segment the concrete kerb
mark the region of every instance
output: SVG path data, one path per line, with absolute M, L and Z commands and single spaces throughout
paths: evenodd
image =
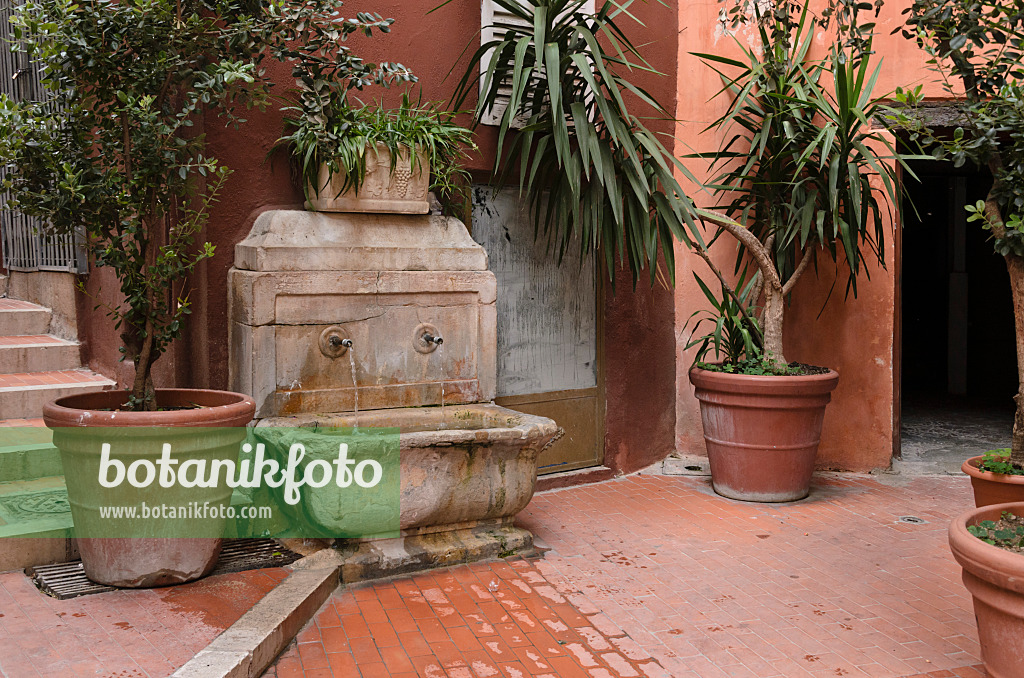
M 291 574 L 191 660 L 173 674 L 171 678 L 253 678 L 260 676 L 328 598 L 339 584 L 342 556 L 333 549 L 324 549 L 293 563 Z

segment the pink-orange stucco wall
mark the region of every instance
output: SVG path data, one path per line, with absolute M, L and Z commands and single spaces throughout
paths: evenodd
M 898 400 L 899 346 L 895 338 L 898 333 L 898 240 L 893 224 L 888 223 L 885 245 L 885 268 L 875 265 L 869 268 L 870 278 L 858 278 L 858 297 L 845 297 L 845 273 L 838 271 L 827 256 L 820 257 L 817 276 L 811 270 L 797 284 L 786 312 L 785 349 L 788 360 L 832 367 L 840 373 L 840 381 L 826 414 L 818 460 L 819 468 L 865 471 L 888 466 L 893 452 L 894 430 L 898 425 Z M 701 131 L 724 111 L 724 99 L 709 101 L 721 86 L 719 77 L 690 52 L 738 55 L 735 41 L 718 29 L 719 2 L 680 3 L 679 73 L 678 118 L 676 156 L 715 150 L 722 138 L 721 133 Z M 708 280 L 711 273 L 700 259 L 679 244 L 675 291 L 677 352 L 676 448 L 683 454 L 705 454 L 698 403 L 687 375 L 696 349 L 686 350 L 693 326 L 686 323 L 694 311 L 708 304 L 693 278 L 694 272 Z M 926 64 L 926 57 L 914 44 L 891 32 L 903 23 L 902 11 L 910 2 L 889 0 L 878 17 L 875 46 L 881 69 L 875 95 L 888 93 L 898 86 L 924 85 L 928 97 L 941 98 L 944 93 Z M 735 243 L 724 238 L 713 250 L 715 261 L 723 271 L 732 272 Z M 713 197 L 692 186 L 694 200 L 702 206 L 714 206 Z M 707 176 L 705 167 L 697 160 L 687 160 L 688 167 L 699 179 Z M 830 37 L 821 32 L 815 50 L 825 53 Z M 837 275 L 840 281 L 828 297 Z M 748 36 L 740 33 L 737 38 L 747 42 Z

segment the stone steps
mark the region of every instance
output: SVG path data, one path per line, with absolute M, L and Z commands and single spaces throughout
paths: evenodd
M 0 419 L 32 418 L 41 416 L 43 405 L 47 402 L 63 396 L 98 390 L 108 390 L 117 386 L 115 381 L 84 368 L 70 370 L 62 370 L 26 373 L 0 374 Z
M 0 298 L 0 336 L 27 335 L 40 335 L 48 333 L 51 317 L 50 309 L 28 302 L 19 300 Z
M 61 562 L 67 559 L 69 555 L 72 520 L 63 476 L 52 476 L 27 480 L 0 482 L 0 572 L 46 563 Z
M 19 420 L 8 420 L 0 430 L 0 482 L 23 481 L 47 477 L 62 476 L 63 471 L 59 453 L 52 443 L 52 431 L 42 426 L 27 422 L 19 426 Z
M 0 374 L 22 373 L 74 369 L 81 365 L 80 344 L 47 334 L 45 335 L 30 335 L 0 336 Z
M 0 298 L 0 572 L 33 565 L 66 561 L 74 557 L 74 543 L 69 539 L 71 520 L 59 451 L 51 445 L 52 435 L 40 419 L 44 403 L 56 398 L 81 392 L 113 388 L 114 381 L 82 367 L 79 343 L 50 334 L 52 317 L 51 309 L 21 300 Z
M 22 300 L 0 298 L 0 420 L 40 417 L 45 403 L 56 398 L 87 391 L 111 389 L 117 384 L 112 380 L 82 367 L 79 343 L 49 334 L 52 315 L 50 309 Z M 6 480 L 1 473 L 0 480 Z

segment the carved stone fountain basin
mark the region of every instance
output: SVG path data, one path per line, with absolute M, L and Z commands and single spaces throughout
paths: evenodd
M 400 429 L 400 525 L 403 535 L 416 535 L 473 528 L 481 526 L 506 526 L 532 500 L 537 476 L 537 455 L 556 436 L 557 424 L 551 420 L 484 403 L 430 408 L 400 408 L 353 413 L 307 414 L 263 419 L 258 426 L 319 428 L 396 427 Z M 306 506 L 314 521 L 328 527 L 335 516 L 316 514 L 316 506 Z

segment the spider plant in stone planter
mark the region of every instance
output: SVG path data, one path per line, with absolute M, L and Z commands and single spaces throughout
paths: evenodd
M 880 70 L 869 65 L 871 24 L 857 25 L 857 2 L 831 2 L 823 19 L 813 18 L 806 3 L 782 2 L 769 14 L 761 15 L 761 3 L 741 3 L 734 9 L 733 22 L 751 22 L 759 33 L 760 50 L 737 41 L 743 60 L 710 54 L 697 55 L 720 75 L 724 86 L 718 96 L 730 99 L 727 112 L 707 128 L 723 135 L 719 150 L 695 156 L 711 160 L 712 171 L 719 171 L 709 186 L 723 212 L 699 210 L 700 219 L 718 229 L 714 241 L 726 233 L 739 243 L 737 270 L 750 265 L 757 273 L 749 283 L 731 284 L 705 249 L 697 250 L 714 273 L 730 308 L 758 333 L 760 341 L 745 348 L 742 358 L 726 353 L 722 364 L 697 363 L 689 371 L 700 405 L 714 489 L 727 497 L 752 501 L 792 501 L 808 495 L 825 409 L 839 376 L 832 370 L 789 363 L 783 351 L 784 310 L 796 283 L 822 257 L 848 270 L 848 293 L 857 294 L 857 280 L 872 259 L 884 266 L 884 222 L 879 197 L 897 206 L 896 164 L 903 162 L 887 138 L 871 128 L 871 121 L 885 110 L 872 92 Z M 840 39 L 822 60 L 808 56 L 816 33 L 838 18 Z
M 189 581 L 208 572 L 216 561 L 225 520 L 103 522 L 102 506 L 186 504 L 186 499 L 223 506 L 232 495 L 229 487 L 197 488 L 198 494 L 153 487 L 133 492 L 129 484 L 102 485 L 101 441 L 117 441 L 116 453 L 151 463 L 159 456 L 164 442 L 198 460 L 236 459 L 244 428 L 254 414 L 254 401 L 244 394 L 200 389 L 156 389 L 152 365 L 180 335 L 189 309 L 188 279 L 197 264 L 215 253 L 210 243 L 196 243 L 230 171 L 209 154 L 201 125 L 204 119 L 244 124 L 235 107 L 266 104 L 269 85 L 259 64 L 265 56 L 286 60 L 311 51 L 328 67 L 360 85 L 382 80 L 401 68 L 364 64 L 337 41 L 355 30 L 386 30 L 391 21 L 367 13 L 350 20 L 340 18 L 338 0 L 305 0 L 267 4 L 221 0 L 50 0 L 19 5 L 12 20 L 15 35 L 38 66 L 49 100 L 18 102 L 0 96 L 0 155 L 6 164 L 2 185 L 11 207 L 41 219 L 58 234 L 84 230 L 93 265 L 112 268 L 124 301 L 107 309 L 123 341 L 122 355 L 136 367 L 129 390 L 88 393 L 58 399 L 44 408 L 44 417 L 61 452 L 76 531 L 86 574 L 98 582 L 128 586 L 151 586 Z
M 989 169 L 994 180 L 985 199 L 967 207 L 969 222 L 976 223 L 992 234 L 994 250 L 1004 258 L 1009 275 L 1015 317 L 1018 383 L 1011 447 L 966 460 L 961 468 L 971 477 L 977 506 L 1024 500 L 1024 75 L 1020 70 L 1024 41 L 1024 17 L 1018 3 L 972 2 L 965 0 L 916 0 L 905 12 L 907 21 L 902 33 L 932 55 L 931 65 L 951 98 L 957 99 L 961 116 L 952 135 L 943 135 L 927 127 L 915 110 L 921 101 L 921 87 L 896 96 L 905 106 L 892 117 L 910 131 L 912 139 L 921 141 L 942 153 L 958 166 L 970 162 Z
M 289 149 L 294 175 L 304 191 L 308 208 L 318 211 L 341 212 L 381 212 L 423 214 L 430 211 L 428 191 L 433 189 L 447 210 L 465 209 L 468 199 L 469 173 L 461 167 L 474 145 L 471 131 L 453 122 L 456 114 L 441 110 L 433 103 L 412 102 L 406 92 L 398 108 L 391 109 L 378 105 L 357 105 L 350 103 L 344 89 L 325 87 L 317 93 L 313 82 L 299 91 L 297 104 L 286 107 L 285 134 L 276 143 Z

